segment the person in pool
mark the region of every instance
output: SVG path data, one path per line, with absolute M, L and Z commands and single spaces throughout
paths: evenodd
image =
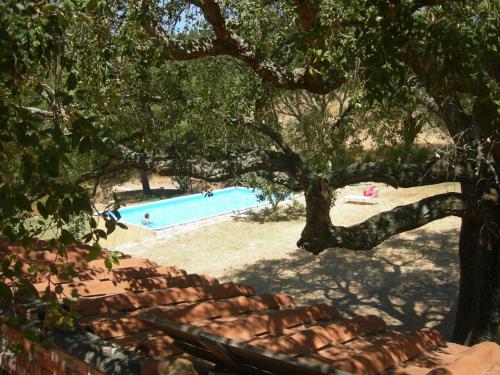
M 141 221 L 142 224 L 144 225 L 148 225 L 152 223 L 152 221 L 150 219 L 150 215 L 149 213 L 145 213 L 144 217 Z

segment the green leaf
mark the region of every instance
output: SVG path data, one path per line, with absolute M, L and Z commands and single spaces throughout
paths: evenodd
M 57 284 L 59 285 L 56 285 L 55 289 L 55 293 L 58 294 L 62 294 L 63 292 L 63 288 L 61 284 Z
M 79 152 L 82 153 L 87 153 L 92 150 L 92 142 L 89 137 L 83 137 L 80 142 L 79 147 Z
M 40 155 L 39 160 L 39 166 L 40 170 L 45 171 L 51 177 L 58 177 L 59 175 L 60 160 L 58 151 L 54 149 L 47 149 Z
M 63 244 L 68 245 L 75 243 L 76 241 L 72 233 L 65 229 L 62 229 L 60 238 L 63 243 Z
M 18 289 L 17 296 L 18 294 L 21 298 L 24 297 L 38 297 L 39 295 L 38 291 L 36 289 L 33 285 L 32 283 L 25 279 L 21 279 L 18 284 Z
M 115 227 L 116 229 L 116 224 L 115 222 L 111 220 L 107 220 L 105 223 L 106 229 L 107 229 L 107 233 L 108 235 L 115 231 Z
M 49 267 L 50 268 L 50 272 L 52 275 L 56 275 L 58 274 L 58 270 L 55 264 L 51 263 Z
M 72 71 L 68 76 L 66 84 L 67 85 L 67 89 L 70 91 L 75 89 L 78 83 L 78 80 L 76 74 Z
M 4 303 L 11 304 L 13 301 L 13 295 L 11 290 L 9 286 L 7 286 L 4 282 L 0 282 L 0 298 Z
M 92 10 L 96 9 L 97 5 L 97 0 L 89 0 L 86 6 L 87 11 L 88 10 Z
M 102 249 L 100 245 L 96 243 L 97 244 L 92 245 L 92 246 L 89 252 L 86 257 L 86 260 L 89 262 L 98 258 L 101 254 Z
M 63 199 L 61 206 L 59 210 L 59 213 L 62 219 L 66 222 L 68 222 L 71 214 L 73 213 L 73 209 L 71 200 L 67 197 Z
M 114 252 L 111 252 L 110 256 L 113 264 L 119 264 L 119 257 L 122 255 L 118 252 L 116 251 L 112 251 Z
M 101 229 L 98 229 L 94 230 L 94 233 L 101 238 L 107 239 L 107 235 L 105 231 Z
M 105 267 L 109 270 L 113 269 L 112 268 L 112 265 L 113 263 L 110 256 L 106 257 L 104 261 Z

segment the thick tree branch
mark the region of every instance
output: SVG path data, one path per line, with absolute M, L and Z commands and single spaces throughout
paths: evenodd
M 448 160 L 444 159 L 439 159 L 425 163 L 417 164 L 395 163 L 382 163 L 374 162 L 351 165 L 343 169 L 333 172 L 327 176 L 331 188 L 338 189 L 351 184 L 370 181 L 374 182 L 385 183 L 396 188 L 401 187 L 411 187 L 436 184 L 446 182 L 467 182 L 474 183 L 477 179 L 475 166 L 471 163 L 454 164 Z
M 238 48 L 237 42 L 231 32 L 227 27 L 225 18 L 219 5 L 216 1 L 212 0 L 202 0 L 198 1 L 196 0 L 194 1 L 190 1 L 190 3 L 200 8 L 202 11 L 207 21 L 211 26 L 217 38 L 217 39 L 225 41 L 229 43 L 235 43 L 234 47 Z
M 450 216 L 462 216 L 468 211 L 468 205 L 462 195 L 457 193 L 450 193 L 432 196 L 411 204 L 397 207 L 391 210 L 373 216 L 361 223 L 350 227 L 335 226 L 331 225 L 319 232 L 322 236 L 314 236 L 318 231 L 308 229 L 308 222 L 300 240 L 298 246 L 316 254 L 328 248 L 345 248 L 353 250 L 369 250 L 394 235 L 418 228 L 433 221 Z
M 189 1 L 194 5 L 198 6 L 213 29 L 215 37 L 203 38 L 195 40 L 182 40 L 169 37 L 161 30 L 156 27 L 151 16 L 151 12 L 146 1 L 137 2 L 142 14 L 143 26 L 153 40 L 155 40 L 161 50 L 161 56 L 166 59 L 181 61 L 225 55 L 230 56 L 243 62 L 256 72 L 261 78 L 276 87 L 291 90 L 304 89 L 317 94 L 325 94 L 340 86 L 345 81 L 341 75 L 327 75 L 313 74 L 310 69 L 290 70 L 278 66 L 271 61 L 257 58 L 253 48 L 241 37 L 227 27 L 225 19 L 218 3 L 212 0 L 205 0 L 201 1 Z
M 371 249 L 390 237 L 397 234 L 418 228 L 430 222 L 450 216 L 463 216 L 467 210 L 467 204 L 461 194 L 455 193 L 449 193 L 432 196 L 411 204 L 397 207 L 391 210 L 373 216 L 367 220 L 359 224 L 349 227 L 332 226 L 331 231 L 331 238 L 329 244 L 332 247 L 342 247 L 354 250 L 367 250 Z
M 279 152 L 259 150 L 256 150 L 245 153 L 228 155 L 224 160 L 220 160 L 212 161 L 204 159 L 186 159 L 176 158 L 169 155 L 157 155 L 153 156 L 143 153 L 134 151 L 124 146 L 118 145 L 110 145 L 109 156 L 119 161 L 123 165 L 153 172 L 163 176 L 188 176 L 214 182 L 221 181 L 236 177 L 248 172 L 264 170 L 268 172 L 281 172 L 290 173 L 292 167 L 289 162 L 287 155 Z

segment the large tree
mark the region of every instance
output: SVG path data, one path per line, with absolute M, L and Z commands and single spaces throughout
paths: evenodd
M 88 196 L 78 183 L 130 169 L 154 172 L 165 176 L 186 176 L 220 182 L 252 171 L 269 180 L 305 192 L 307 208 L 306 224 L 297 245 L 315 254 L 334 248 L 369 250 L 391 236 L 453 214 L 462 218 L 460 251 L 461 277 L 454 341 L 471 343 L 496 337 L 500 318 L 500 265 L 498 193 L 498 165 L 500 154 L 498 127 L 498 53 L 496 44 L 499 16 L 494 1 L 447 2 L 435 1 L 337 1 L 333 0 L 253 1 L 178 0 L 169 2 L 137 1 L 130 3 L 100 1 L 48 3 L 43 6 L 34 2 L 25 8 L 10 0 L 3 5 L 0 62 L 3 96 L 2 158 L 15 160 L 3 179 L 2 235 L 10 237 L 37 235 L 22 225 L 31 214 L 30 202 L 37 201 L 41 215 L 55 218 L 62 243 L 74 240 L 65 226 L 73 213 L 91 213 Z M 437 117 L 456 143 L 450 152 L 420 163 L 383 161 L 348 165 L 337 153 L 346 134 L 338 131 L 355 109 L 349 105 L 324 124 L 297 127 L 303 132 L 319 130 L 319 153 L 336 153 L 315 159 L 313 148 L 301 146 L 277 121 L 276 109 L 284 110 L 284 91 L 323 96 L 349 92 L 353 81 L 365 104 L 399 106 L 409 117 L 407 126 L 415 131 L 414 114 L 424 113 Z M 454 181 L 462 184 L 462 192 L 437 195 L 372 217 L 353 227 L 334 227 L 330 217 L 333 190 L 362 181 L 382 182 L 400 188 Z M 326 143 L 321 135 L 333 129 L 336 136 Z M 39 33 L 28 27 L 34 20 L 42 25 Z M 107 234 L 94 229 L 87 240 Z M 77 177 L 75 172 L 99 166 Z M 25 143 L 29 147 L 21 150 L 15 146 Z
M 179 159 L 166 155 L 149 156 L 117 144 L 113 151 L 116 159 L 123 163 L 165 175 L 181 174 L 217 182 L 250 171 L 256 171 L 267 178 L 306 191 L 307 221 L 297 245 L 315 254 L 333 248 L 368 250 L 394 235 L 451 215 L 462 217 L 459 250 L 461 273 L 454 341 L 471 343 L 496 337 L 500 319 L 500 252 L 499 241 L 498 176 L 500 156 L 498 106 L 499 57 L 497 43 L 499 21 L 497 4 L 489 1 L 448 2 L 438 1 L 364 1 L 346 2 L 309 0 L 259 2 L 239 1 L 192 0 L 175 2 L 177 10 L 194 13 L 197 26 L 204 31 L 187 37 L 165 28 L 164 18 L 175 12 L 175 7 L 165 8 L 160 2 L 136 1 L 137 16 L 154 44 L 159 58 L 172 61 L 183 61 L 226 56 L 247 66 L 268 85 L 285 90 L 304 90 L 322 95 L 341 89 L 354 74 L 361 80 L 366 97 L 374 103 L 390 98 L 397 102 L 416 101 L 441 120 L 455 143 L 453 151 L 422 163 L 397 163 L 375 162 L 338 167 L 327 173 L 315 172 L 286 141 L 278 129 L 255 116 L 243 120 L 274 141 L 274 149 L 263 149 L 202 160 L 198 158 Z M 398 187 L 411 187 L 452 181 L 461 183 L 462 192 L 432 196 L 415 203 L 378 214 L 353 227 L 333 226 L 329 215 L 333 189 L 363 181 L 375 181 Z

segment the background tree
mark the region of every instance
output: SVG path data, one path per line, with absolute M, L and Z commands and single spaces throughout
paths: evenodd
M 30 251 L 33 239 L 47 236 L 48 246 L 54 250 L 54 261 L 39 269 L 26 264 L 12 255 L 8 255 L 2 262 L 0 278 L 0 295 L 2 302 L 8 306 L 38 295 L 30 283 L 40 278 L 46 278 L 49 284 L 53 275 L 70 280 L 76 273 L 66 262 L 66 246 L 80 240 L 93 243 L 88 260 L 98 257 L 100 253 L 99 239 L 114 231 L 116 223 L 105 216 L 100 217 L 106 222 L 106 230 L 98 228 L 89 191 L 74 181 L 72 174 L 76 161 L 83 159 L 90 149 L 102 149 L 103 144 L 99 137 L 99 129 L 92 126 L 92 119 L 77 110 L 70 110 L 75 100 L 78 87 L 78 72 L 75 68 L 76 54 L 72 44 L 72 37 L 83 11 L 74 2 L 32 2 L 2 1 L 0 5 L 0 161 L 2 168 L 0 175 L 0 218 L 1 238 L 13 242 L 20 242 Z M 71 324 L 71 317 L 66 315 L 53 296 L 47 296 L 50 301 L 47 305 L 47 316 L 53 317 L 58 324 Z M 62 294 L 62 288 L 55 288 L 57 297 L 69 303 L 76 294 L 69 296 Z M 74 223 L 75 218 L 87 222 L 87 229 L 83 234 Z M 107 267 L 117 261 L 115 253 L 108 253 L 105 259 Z M 2 320 L 9 318 L 3 315 Z M 23 272 L 28 270 L 28 276 Z

